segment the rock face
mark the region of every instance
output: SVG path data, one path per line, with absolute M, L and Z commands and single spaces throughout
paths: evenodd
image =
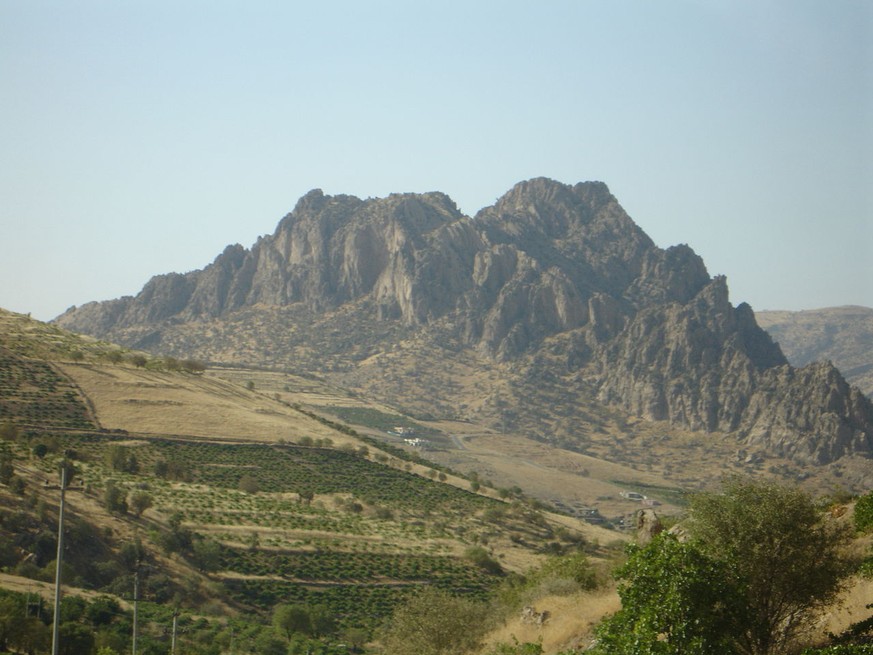
M 770 337 L 758 326 L 749 305 L 731 306 L 725 278 L 710 278 L 703 261 L 685 244 L 662 250 L 631 220 L 602 182 L 566 185 L 541 178 L 520 183 L 474 218 L 462 215 L 450 198 L 441 193 L 399 194 L 371 201 L 310 191 L 279 224 L 275 233 L 250 247 L 230 246 L 202 271 L 155 276 L 137 296 L 73 308 L 56 320 L 62 327 L 136 346 L 158 347 L 171 325 L 224 321 L 259 308 L 294 307 L 317 316 L 325 328 L 340 326 L 338 316 L 357 315 L 384 327 L 384 342 L 374 348 L 390 348 L 390 326 L 399 326 L 427 340 L 434 325 L 447 326 L 453 342 L 498 361 L 510 362 L 544 348 L 549 339 L 563 334 L 566 361 L 593 377 L 599 400 L 637 415 L 699 430 L 733 433 L 751 445 L 804 462 L 825 463 L 847 454 L 873 453 L 873 406 L 828 363 L 794 370 Z
M 795 366 L 805 366 L 811 363 L 824 360 L 831 360 L 851 384 L 857 386 L 869 397 L 873 398 L 873 308 L 856 306 L 845 306 L 795 312 L 783 311 L 770 311 L 756 312 L 756 321 L 776 339 L 791 364 Z

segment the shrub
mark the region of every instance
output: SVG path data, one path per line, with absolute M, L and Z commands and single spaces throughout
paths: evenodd
M 413 596 L 404 604 L 397 608 L 382 633 L 381 638 L 386 650 L 394 655 L 454 655 L 476 648 L 487 627 L 485 619 L 487 610 L 484 606 L 462 598 L 455 597 L 438 589 L 426 588 Z
M 260 490 L 260 486 L 256 478 L 249 474 L 245 474 L 240 478 L 239 485 L 240 490 L 248 494 L 257 494 Z
M 873 529 L 873 490 L 857 500 L 854 512 L 854 522 L 857 529 L 862 532 L 867 532 Z

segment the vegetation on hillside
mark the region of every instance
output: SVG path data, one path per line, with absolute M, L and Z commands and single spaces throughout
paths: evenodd
M 163 655 L 171 651 L 175 625 L 176 652 L 203 655 L 231 653 L 340 655 L 344 653 L 542 655 L 542 641 L 488 641 L 487 631 L 522 613 L 548 626 L 548 616 L 532 609 L 545 598 L 576 597 L 608 584 L 606 570 L 618 554 L 551 518 L 517 489 L 496 492 L 475 474 L 460 486 L 445 483 L 451 471 L 430 465 L 421 456 L 361 435 L 346 425 L 299 406 L 299 412 L 335 432 L 341 448 L 325 437 L 256 443 L 148 435 L 103 430 L 87 397 L 50 357 L 95 367 L 149 367 L 173 379 L 203 372 L 197 363 L 143 356 L 46 328 L 29 340 L 12 331 L 0 340 L 0 557 L 1 587 L 16 585 L 28 591 L 0 590 L 0 652 L 45 653 L 50 646 L 53 609 L 48 604 L 57 568 L 59 467 L 65 466 L 74 480 L 67 492 L 62 579 L 67 586 L 59 619 L 63 653 L 116 655 L 131 651 L 134 590 L 138 593 L 138 654 Z M 853 559 L 844 554 L 849 522 L 794 488 L 738 478 L 721 492 L 686 496 L 681 489 L 654 485 L 621 485 L 688 505 L 688 517 L 673 535 L 662 534 L 645 546 L 632 546 L 616 570 L 623 609 L 602 621 L 597 649 L 606 654 L 717 653 L 835 655 L 870 653 L 873 616 L 828 639 L 802 631 L 834 598 L 849 574 L 872 574 L 871 555 Z M 424 428 L 398 415 L 347 408 L 332 413 L 367 427 Z M 859 535 L 873 531 L 873 492 L 855 502 L 852 527 Z M 588 643 L 561 645 L 564 654 L 582 652 Z

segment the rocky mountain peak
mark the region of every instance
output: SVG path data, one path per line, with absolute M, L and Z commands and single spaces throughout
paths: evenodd
M 519 183 L 473 219 L 460 213 L 452 199 L 443 193 L 399 194 L 367 200 L 345 195 L 330 196 L 317 189 L 305 194 L 272 234 L 258 240 L 250 249 L 232 245 L 203 270 L 153 277 L 136 297 L 73 308 L 56 320 L 64 327 L 134 346 L 170 350 L 176 354 L 210 359 L 209 339 L 200 332 L 203 319 L 236 325 L 241 316 L 293 316 L 292 324 L 272 324 L 265 318 L 253 322 L 272 325 L 245 354 L 250 364 L 296 357 L 273 335 L 313 328 L 313 337 L 330 351 L 349 352 L 359 335 L 367 334 L 366 352 L 390 351 L 397 329 L 439 349 L 447 344 L 503 363 L 536 360 L 544 349 L 587 378 L 600 401 L 646 419 L 662 420 L 693 429 L 734 434 L 764 448 L 806 461 L 823 462 L 850 453 L 873 453 L 873 408 L 833 370 L 792 370 L 776 343 L 758 325 L 749 305 L 732 306 L 725 277 L 710 278 L 703 260 L 686 244 L 660 249 L 631 219 L 601 181 L 565 185 L 544 177 Z M 352 370 L 358 365 L 350 358 L 339 365 Z M 525 408 L 523 399 L 517 411 L 541 412 L 542 408 Z M 541 380 L 554 375 L 540 368 Z

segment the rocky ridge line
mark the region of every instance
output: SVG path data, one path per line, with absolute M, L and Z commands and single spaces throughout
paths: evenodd
M 274 234 L 260 239 L 249 249 L 231 245 L 202 271 L 153 277 L 137 296 L 73 308 L 56 320 L 62 327 L 134 346 L 161 350 L 161 342 L 175 325 L 213 324 L 262 307 L 299 308 L 300 321 L 316 316 L 327 335 L 334 316 L 358 316 L 359 324 L 384 324 L 385 341 L 368 344 L 368 349 L 390 349 L 391 324 L 425 336 L 434 325 L 449 326 L 451 339 L 506 363 L 538 350 L 554 335 L 569 335 L 566 360 L 594 375 L 599 399 L 636 415 L 701 430 L 733 433 L 737 439 L 809 463 L 826 463 L 847 454 L 873 453 L 873 407 L 868 399 L 848 386 L 834 367 L 822 363 L 798 370 L 789 366 L 778 346 L 757 324 L 749 305 L 730 305 L 726 279 L 710 277 L 702 260 L 686 244 L 662 250 L 631 220 L 602 182 L 565 185 L 541 177 L 520 183 L 473 218 L 462 215 L 449 197 L 441 193 L 401 194 L 371 200 L 309 192 L 279 224 Z

